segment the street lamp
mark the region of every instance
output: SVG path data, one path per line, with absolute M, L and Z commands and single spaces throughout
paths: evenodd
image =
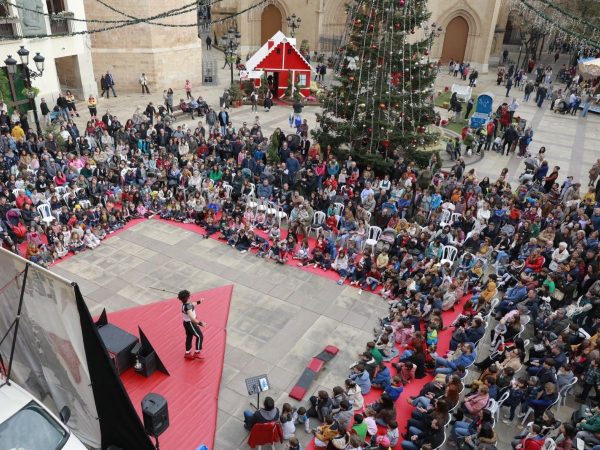
M 431 52 L 432 46 L 435 38 L 439 37 L 443 31 L 443 29 L 441 26 L 437 26 L 435 22 L 431 24 L 432 25 L 426 24 L 423 28 L 424 30 L 428 41 L 429 51 L 430 52 Z
M 38 52 L 33 58 L 37 71 L 35 71 L 29 68 L 29 56 L 30 52 L 24 46 L 20 46 L 20 48 L 17 52 L 20 58 L 23 69 L 20 76 L 29 92 L 32 92 L 32 85 L 31 80 L 43 75 L 45 58 Z M 37 108 L 35 104 L 33 95 L 28 95 L 29 99 L 29 109 L 33 110 L 38 136 L 42 136 L 42 132 L 38 117 Z M 18 62 L 10 55 L 4 60 L 9 75 L 14 77 L 16 75 Z
M 300 28 L 301 18 L 297 17 L 295 13 L 294 13 L 290 16 L 288 16 L 286 20 L 289 28 L 291 29 L 291 38 L 295 37 L 296 30 Z
M 234 80 L 233 73 L 233 58 L 237 53 L 237 49 L 240 43 L 241 35 L 234 27 L 228 29 L 227 35 L 222 36 L 222 40 L 224 43 L 224 50 L 226 58 L 224 68 L 227 64 L 229 62 L 231 74 L 231 83 L 233 84 Z

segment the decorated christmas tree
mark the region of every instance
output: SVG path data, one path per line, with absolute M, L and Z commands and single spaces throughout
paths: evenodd
M 374 163 L 391 159 L 396 155 L 423 161 L 429 158 L 421 152 L 438 138 L 428 127 L 436 120 L 431 99 L 436 71 L 436 65 L 428 59 L 434 33 L 423 32 L 430 15 L 427 9 L 427 0 L 355 0 L 347 7 L 348 20 L 344 45 L 340 50 L 336 80 L 326 95 L 323 113 L 318 116 L 319 126 L 312 134 L 322 146 L 331 145 L 335 149 L 348 145 L 352 153 L 358 161 Z

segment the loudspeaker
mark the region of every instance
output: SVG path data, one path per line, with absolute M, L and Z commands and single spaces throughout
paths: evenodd
M 167 400 L 160 395 L 154 393 L 150 393 L 143 398 L 141 404 L 143 416 L 144 427 L 147 434 L 155 438 L 161 435 L 169 426 L 169 421 Z

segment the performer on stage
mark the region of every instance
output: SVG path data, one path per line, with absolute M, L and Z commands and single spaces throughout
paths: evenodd
M 200 327 L 204 327 L 206 323 L 198 320 L 196 317 L 195 306 L 190 297 L 190 292 L 187 290 L 183 290 L 178 293 L 178 298 L 182 303 L 183 325 L 186 333 L 185 356 L 186 359 L 203 359 L 201 352 L 203 340 L 203 335 Z M 195 337 L 195 352 L 191 354 L 192 342 Z M 196 305 L 202 304 L 203 299 L 195 302 Z

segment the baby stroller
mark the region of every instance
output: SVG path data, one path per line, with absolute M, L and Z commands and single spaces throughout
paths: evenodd
M 8 226 L 9 230 L 9 234 L 12 234 L 12 237 L 18 242 L 22 242 L 27 234 L 27 227 L 22 223 L 20 211 L 17 207 L 9 210 L 6 214 L 6 222 Z
M 564 99 L 558 99 L 556 103 L 554 109 L 554 113 L 565 114 L 567 113 L 569 109 L 569 105 L 567 103 Z
M 378 242 L 375 247 L 375 253 L 376 255 L 380 254 L 383 250 L 389 251 L 391 247 L 394 243 L 397 237 L 397 233 L 395 229 L 391 228 L 386 228 L 382 233 Z
M 60 117 L 58 107 L 55 107 L 50 113 L 50 123 L 54 125 L 54 124 L 58 124 Z

